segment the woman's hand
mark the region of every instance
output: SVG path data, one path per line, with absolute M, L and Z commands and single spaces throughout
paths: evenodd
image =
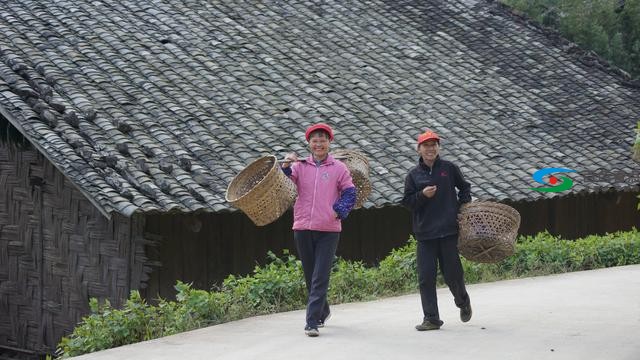
M 298 161 L 298 158 L 296 154 L 294 153 L 290 153 L 286 155 L 283 163 L 282 164 L 282 168 L 286 168 L 290 167 L 293 162 Z

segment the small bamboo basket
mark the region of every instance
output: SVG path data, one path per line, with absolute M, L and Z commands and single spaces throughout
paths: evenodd
M 335 158 L 345 163 L 351 174 L 353 182 L 356 188 L 356 202 L 353 209 L 361 208 L 364 203 L 371 192 L 372 188 L 369 178 L 369 163 L 367 158 L 361 153 L 355 150 L 339 149 L 332 152 L 331 155 Z
M 498 262 L 512 255 L 515 251 L 515 242 L 521 219 L 518 211 L 508 205 L 485 201 L 469 203 L 462 208 L 458 216 L 459 232 L 458 248 L 461 255 L 471 261 L 483 263 L 493 263 Z
M 228 186 L 225 199 L 235 207 L 241 210 L 258 226 L 264 226 L 276 220 L 293 205 L 297 196 L 297 191 L 295 185 L 282 171 L 275 156 L 268 155 L 255 160 L 239 173 Z

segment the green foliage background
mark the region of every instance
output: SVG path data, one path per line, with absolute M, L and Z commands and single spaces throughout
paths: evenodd
M 618 67 L 626 71 L 634 78 L 640 78 L 640 0 L 629 0 L 625 1 L 613 0 L 501 0 L 501 2 L 514 8 L 543 25 L 557 29 L 562 35 L 586 49 L 592 50 Z

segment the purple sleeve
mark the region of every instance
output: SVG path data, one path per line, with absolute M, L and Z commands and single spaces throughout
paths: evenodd
M 337 202 L 333 205 L 333 209 L 341 220 L 345 219 L 353 208 L 355 204 L 356 200 L 356 187 L 350 187 L 342 191 L 341 195 Z
M 286 176 L 295 183 L 297 184 L 298 171 L 297 167 L 299 163 L 295 163 L 290 166 L 286 168 L 282 167 L 281 168 L 281 169 Z

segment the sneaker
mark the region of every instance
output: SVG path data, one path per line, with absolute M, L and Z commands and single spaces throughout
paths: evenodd
M 440 329 L 444 322 L 440 320 L 425 320 L 420 324 L 415 326 L 416 330 L 421 331 L 436 330 Z
M 327 316 L 322 320 L 318 320 L 317 328 L 323 328 L 325 326 L 327 319 L 328 321 L 331 317 L 331 312 L 329 312 Z
M 467 304 L 467 305 L 460 308 L 460 318 L 462 322 L 467 322 L 471 319 L 472 315 L 472 309 L 470 304 Z
M 305 334 L 310 337 L 315 337 L 319 336 L 319 332 L 317 328 L 314 328 L 307 326 L 305 328 Z

